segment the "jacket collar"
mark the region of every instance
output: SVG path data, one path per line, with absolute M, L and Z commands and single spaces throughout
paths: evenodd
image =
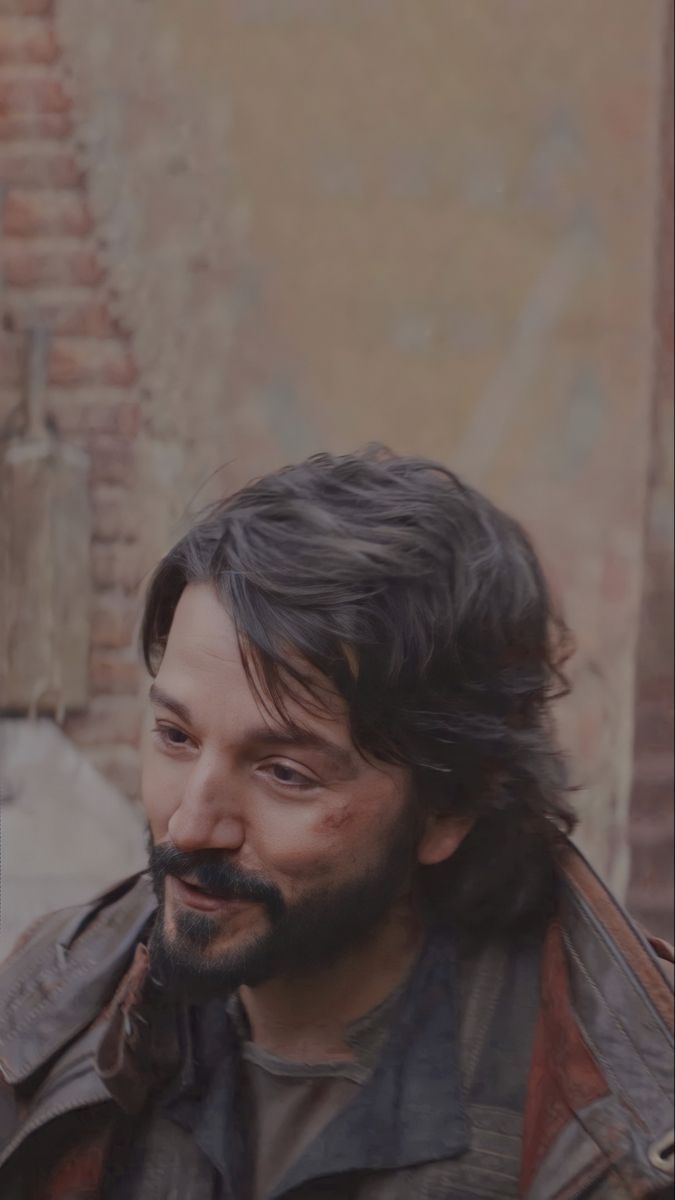
M 148 874 L 140 872 L 101 894 L 86 905 L 50 914 L 41 921 L 39 930 L 7 959 L 0 974 L 0 1068 L 7 1082 L 15 1084 L 25 1080 L 100 1015 L 133 957 L 136 945 L 156 908 L 156 900 Z
M 663 1156 L 660 1150 L 672 1143 L 673 1101 L 673 993 L 659 967 L 652 949 L 576 848 L 568 843 L 559 856 L 561 884 L 557 918 L 549 923 L 544 949 L 541 978 L 541 1004 L 534 1046 L 524 1124 L 521 1192 L 530 1200 L 565 1194 L 563 1184 L 573 1177 L 588 1186 L 611 1166 L 619 1179 L 629 1182 L 631 1196 L 654 1195 L 673 1174 L 673 1160 Z

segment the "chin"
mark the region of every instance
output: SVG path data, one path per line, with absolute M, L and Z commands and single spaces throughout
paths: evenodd
M 182 910 L 178 913 L 172 913 L 170 919 L 164 919 L 163 934 L 167 949 L 187 952 L 191 957 L 207 961 L 232 955 L 237 957 L 261 940 L 267 932 L 267 926 L 262 922 L 235 923 L 221 916 Z

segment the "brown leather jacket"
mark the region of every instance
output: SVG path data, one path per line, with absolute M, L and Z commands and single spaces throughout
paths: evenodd
M 535 970 L 536 999 L 526 1051 L 512 1051 L 513 1070 L 523 1072 L 525 1099 L 518 1114 L 497 1096 L 478 1103 L 472 1090 L 477 1061 L 508 1027 L 508 1015 L 500 1016 L 500 987 L 509 987 L 511 950 L 498 945 L 484 947 L 463 972 L 459 1018 L 459 1071 L 467 1104 L 465 1143 L 439 1163 L 422 1163 L 404 1171 L 379 1170 L 336 1177 L 333 1191 L 322 1169 L 275 1191 L 273 1196 L 312 1200 L 316 1195 L 374 1200 L 500 1196 L 539 1200 L 644 1200 L 673 1195 L 673 994 L 665 963 L 673 954 L 664 943 L 644 939 L 571 844 L 560 857 L 561 893 L 558 915 L 548 928 Z M 4 1200 L 23 1200 L 21 1173 L 13 1168 L 41 1144 L 39 1138 L 73 1113 L 85 1130 L 89 1114 L 103 1114 L 94 1137 L 85 1138 L 39 1193 L 39 1200 L 98 1197 L 113 1123 L 106 1113 L 131 1113 L 133 1136 L 143 1143 L 142 1160 L 132 1181 L 113 1194 L 128 1200 L 208 1200 L 226 1196 L 242 1200 L 236 1184 L 225 1186 L 191 1134 L 152 1106 L 153 1088 L 185 1069 L 184 1043 L 177 1039 L 171 1007 L 154 1014 L 144 1003 L 148 959 L 143 940 L 156 906 L 148 875 L 133 876 L 86 905 L 48 915 L 24 935 L 0 970 L 0 1192 Z M 486 1161 L 500 1166 L 486 1172 Z

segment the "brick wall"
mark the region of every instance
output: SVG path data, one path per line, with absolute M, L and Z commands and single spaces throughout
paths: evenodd
M 673 782 L 675 771 L 673 749 L 673 382 L 673 197 L 673 107 L 672 12 L 668 40 L 663 95 L 662 146 L 662 185 L 659 198 L 659 235 L 657 243 L 657 281 L 655 301 L 655 364 L 653 394 L 652 443 L 646 526 L 642 610 L 637 659 L 636 716 L 631 831 L 632 873 L 629 905 L 646 926 L 662 936 L 673 939 L 673 849 L 674 837 Z
M 24 390 L 27 340 L 31 330 L 41 327 L 48 335 L 46 411 L 49 422 L 61 436 L 89 453 L 93 533 L 91 567 L 95 595 L 90 629 L 81 632 L 90 642 L 90 710 L 67 721 L 67 733 L 84 747 L 93 762 L 128 791 L 135 791 L 137 669 L 132 645 L 138 577 L 134 442 L 140 421 L 137 373 L 127 337 L 115 319 L 102 250 L 88 202 L 87 177 L 79 151 L 67 76 L 55 31 L 52 0 L 0 0 L 0 136 L 1 268 L 0 417 L 4 436 L 22 436 L 25 424 Z
M 191 0 L 0 0 L 0 181 L 2 197 L 5 332 L 0 348 L 0 412 L 15 429 L 27 330 L 42 321 L 51 335 L 49 410 L 57 428 L 90 454 L 94 524 L 91 564 L 96 598 L 91 621 L 90 709 L 68 720 L 67 732 L 109 776 L 136 794 L 137 673 L 132 646 L 139 576 L 176 535 L 190 498 L 217 467 L 211 494 L 314 449 L 340 450 L 379 436 L 399 449 L 440 456 L 527 522 L 553 571 L 579 644 L 570 709 L 571 747 L 579 760 L 586 849 L 619 891 L 626 881 L 635 671 L 649 431 L 657 84 L 664 0 L 587 0 L 562 7 L 557 0 L 518 0 L 511 23 L 498 25 L 475 0 L 301 3 L 258 4 L 229 0 L 196 9 Z M 661 635 L 648 665 L 644 642 L 669 604 L 660 527 L 665 491 L 653 454 L 639 678 L 635 812 L 632 833 L 637 908 L 651 921 L 654 887 L 671 874 L 656 846 L 665 845 L 664 785 L 673 767 L 655 733 L 666 713 Z

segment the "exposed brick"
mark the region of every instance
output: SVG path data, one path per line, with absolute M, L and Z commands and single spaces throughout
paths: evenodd
M 140 411 L 138 403 L 132 399 L 121 400 L 116 398 L 106 400 L 104 391 L 100 394 L 100 398 L 80 398 L 80 392 L 62 391 L 57 397 L 51 391 L 48 395 L 47 410 L 59 431 L 65 434 L 79 433 L 84 436 L 88 434 L 117 434 L 124 438 L 130 439 L 136 436 L 140 425 Z M 116 397 L 119 390 L 110 388 L 111 397 Z
M 64 241 L 60 244 L 47 246 L 31 244 L 27 239 L 21 240 L 6 239 L 3 257 L 4 261 L 5 284 L 16 288 L 42 286 L 49 284 L 64 285 L 95 285 L 101 282 L 103 273 L 99 260 L 93 250 L 75 241 Z
M 84 752 L 87 758 L 96 769 L 125 795 L 132 800 L 137 800 L 139 793 L 139 756 L 137 750 L 129 746 L 112 744 L 93 747 L 89 749 L 85 748 Z
M 62 139 L 70 135 L 74 129 L 70 113 L 33 113 L 29 112 L 0 115 L 0 142 L 51 139 Z
M 54 5 L 54 0 L 0 0 L 0 13 L 5 14 L 13 14 L 29 16 L 35 15 L 40 16 L 46 15 L 52 13 Z
M 672 775 L 663 774 L 658 778 L 641 773 L 639 759 L 633 775 L 633 786 L 635 794 L 639 796 L 640 802 L 639 810 L 635 806 L 631 814 L 631 828 L 647 823 L 659 822 L 664 812 L 668 812 L 672 807 Z
M 9 70 L 5 69 L 0 76 L 0 115 L 25 112 L 50 113 L 61 113 L 70 111 L 71 103 L 61 81 L 56 76 L 37 69 L 31 72 L 25 69 L 17 70 Z
M 139 679 L 139 665 L 135 658 L 130 658 L 126 651 L 104 650 L 93 650 L 90 662 L 90 682 L 92 690 L 95 694 L 106 693 L 135 695 L 138 689 Z
M 48 368 L 49 382 L 59 386 L 106 385 L 118 387 L 129 387 L 136 379 L 136 370 L 130 354 L 121 339 L 97 339 L 58 338 L 53 341 L 50 350 Z
M 672 748 L 648 750 L 643 746 L 639 751 L 635 761 L 634 774 L 634 780 L 647 784 L 658 784 L 663 781 L 672 783 L 674 758 Z
M 0 332 L 0 384 L 4 386 L 11 385 L 18 385 L 23 378 L 25 361 L 25 347 L 22 339 L 14 335 Z
M 94 527 L 94 536 L 99 541 L 134 541 L 138 535 L 138 513 L 132 497 L 127 489 L 110 485 L 103 485 L 93 491 L 92 499 Z
M 127 594 L 121 592 L 97 593 L 93 604 L 91 622 L 91 644 L 96 647 L 109 649 L 113 648 L 120 649 L 128 646 L 133 643 L 140 616 L 138 602 Z
M 669 876 L 672 872 L 672 846 L 673 832 L 672 827 L 668 830 L 664 830 L 662 837 L 647 837 L 641 841 L 633 835 L 631 839 L 631 864 L 636 876 L 643 886 L 659 887 L 663 881 L 668 881 Z
M 128 438 L 119 435 L 93 434 L 83 438 L 73 437 L 74 441 L 85 446 L 90 460 L 90 476 L 93 484 L 110 483 L 128 486 L 132 485 L 134 474 L 134 456 L 133 445 Z
M 653 886 L 633 885 L 630 894 L 630 910 L 636 917 L 643 929 L 649 933 L 663 938 L 672 945 L 674 938 L 673 910 L 675 897 L 672 885 L 662 882 L 655 890 Z
M 118 588 L 129 593 L 135 592 L 140 583 L 139 553 L 137 545 L 130 543 L 100 543 L 94 542 L 91 547 L 93 584 L 96 589 L 104 591 Z
M 0 65 L 11 64 L 28 64 L 43 65 L 53 63 L 58 55 L 58 47 L 54 31 L 50 24 L 38 18 L 34 18 L 0 15 Z
M 98 337 L 102 338 L 114 336 L 116 327 L 107 304 L 101 299 L 93 298 L 85 302 L 69 304 L 62 303 L 58 308 L 58 312 L 54 312 L 50 321 L 50 327 L 54 332 L 79 336 Z
M 55 190 L 49 189 L 15 189 L 8 190 L 2 210 L 2 227 L 5 235 L 17 237 L 52 236 L 83 237 L 91 233 L 92 221 L 88 206 L 81 193 L 74 189 Z
M 23 186 L 53 188 L 66 188 L 78 186 L 82 183 L 83 175 L 82 170 L 74 154 L 67 146 L 57 142 L 42 141 L 33 143 L 0 142 L 0 176 L 6 186 Z
M 42 324 L 54 334 L 93 337 L 113 337 L 117 331 L 107 305 L 92 289 L 70 289 L 46 288 L 43 292 L 36 289 L 11 289 L 7 288 L 4 297 L 4 305 L 14 329 L 21 331 L 34 327 L 36 323 Z
M 629 907 L 644 924 L 663 937 L 673 938 L 673 630 L 672 607 L 673 552 L 672 535 L 661 515 L 672 511 L 673 495 L 672 459 L 664 448 L 672 445 L 673 349 L 673 149 L 673 8 L 668 4 L 668 27 L 663 36 L 664 69 L 662 73 L 658 195 L 660 210 L 655 250 L 656 282 L 653 311 L 655 328 L 652 344 L 654 350 L 650 464 L 648 482 L 640 626 L 636 658 L 636 723 L 634 747 L 635 758 L 630 833 L 632 862 L 629 895 Z
M 672 701 L 666 696 L 663 702 L 655 701 L 648 701 L 641 697 L 636 707 L 635 720 L 635 745 L 641 750 L 667 749 L 672 750 L 673 742 L 673 714 Z
M 648 820 L 644 816 L 639 820 L 634 822 L 630 834 L 631 844 L 634 850 L 643 851 L 649 854 L 661 851 L 668 851 L 668 839 L 672 839 L 675 829 L 675 816 L 672 811 L 662 810 L 653 814 Z
M 72 104 L 56 69 L 59 50 L 53 24 L 44 18 L 53 13 L 53 0 L 0 0 L 0 177 L 5 190 L 1 216 L 3 303 L 13 333 L 0 346 L 0 381 L 12 402 L 22 379 L 22 334 L 37 322 L 50 329 L 47 410 L 58 428 L 90 453 L 93 515 L 92 580 L 95 590 L 92 607 L 90 677 L 94 698 L 87 712 L 67 720 L 67 733 L 84 748 L 94 765 L 131 797 L 138 792 L 139 681 L 141 668 L 132 649 L 139 618 L 138 604 L 132 597 L 139 584 L 138 520 L 129 497 L 134 475 L 133 444 L 140 420 L 134 361 L 99 288 L 105 274 L 93 248 L 84 241 L 94 232 L 84 190 L 84 175 L 72 145 Z
M 101 695 L 93 698 L 86 712 L 68 718 L 65 725 L 65 733 L 82 747 L 108 743 L 136 746 L 139 742 L 141 718 L 141 703 L 136 697 L 116 695 Z

